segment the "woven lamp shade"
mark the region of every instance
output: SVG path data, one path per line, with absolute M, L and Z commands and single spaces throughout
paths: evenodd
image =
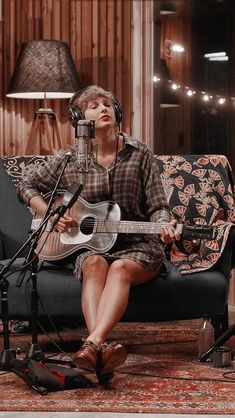
M 81 88 L 78 74 L 68 46 L 66 42 L 55 40 L 38 40 L 24 43 L 21 50 L 20 54 L 6 94 L 7 97 L 27 99 L 44 99 L 45 97 L 50 99 L 65 98 L 70 98 L 75 92 Z

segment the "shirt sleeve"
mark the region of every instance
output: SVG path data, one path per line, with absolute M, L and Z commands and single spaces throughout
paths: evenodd
M 161 179 L 159 169 L 156 160 L 151 151 L 146 152 L 144 167 L 143 171 L 144 175 L 144 185 L 146 197 L 146 205 L 150 221 L 155 222 L 164 222 L 169 223 L 173 218 L 167 200 Z
M 53 187 L 56 183 L 58 176 L 58 168 L 60 165 L 64 155 L 60 152 L 52 158 L 49 158 L 45 164 L 34 168 L 21 180 L 17 187 L 17 194 L 20 200 L 24 202 L 28 205 L 30 200 L 35 196 L 42 195 L 53 189 Z

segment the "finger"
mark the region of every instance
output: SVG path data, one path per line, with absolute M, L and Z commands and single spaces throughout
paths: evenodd
M 181 238 L 181 236 L 177 230 L 175 233 L 175 238 L 178 242 Z
M 164 228 L 162 228 L 161 236 L 161 240 L 166 244 L 168 244 L 174 241 L 174 235 L 173 233 L 170 237 L 168 230 L 167 230 Z
M 71 221 L 74 219 L 65 213 L 63 217 L 65 220 Z

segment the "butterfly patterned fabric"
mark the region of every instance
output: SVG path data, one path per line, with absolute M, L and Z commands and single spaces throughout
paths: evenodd
M 37 155 L 34 155 L 30 156 L 9 156 L 1 157 L 1 160 L 6 170 L 14 185 L 17 186 L 17 185 L 31 170 L 35 170 L 36 166 L 44 165 L 48 158 L 51 158 L 48 156 L 41 155 L 35 156 Z
M 214 240 L 196 239 L 183 239 L 174 243 L 171 249 L 170 260 L 183 274 L 206 270 L 212 267 L 218 260 L 225 246 L 231 226 L 235 223 L 235 210 L 234 187 L 232 172 L 230 165 L 226 157 L 222 155 L 191 155 L 179 156 L 173 155 L 171 156 L 156 156 L 158 163 L 161 177 L 168 200 L 174 217 L 185 224 L 195 225 L 216 225 L 216 236 Z M 1 160 L 15 187 L 24 175 L 37 166 L 43 165 L 49 156 L 14 156 L 12 157 L 1 157 Z
M 226 157 L 222 155 L 189 155 L 187 156 L 157 156 L 161 177 L 168 200 L 170 206 L 174 217 L 185 224 L 206 226 L 211 225 L 216 225 L 216 234 L 215 239 L 211 240 L 201 239 L 182 239 L 173 244 L 170 253 L 170 260 L 183 274 L 196 272 L 206 270 L 212 267 L 218 260 L 225 246 L 229 233 L 230 229 L 235 222 L 235 210 L 234 187 L 232 172 L 230 165 Z

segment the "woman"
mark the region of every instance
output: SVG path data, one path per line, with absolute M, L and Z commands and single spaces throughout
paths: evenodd
M 130 287 L 136 285 L 147 282 L 157 276 L 161 271 L 164 259 L 164 245 L 180 237 L 174 227 L 176 222 L 171 220 L 171 226 L 162 228 L 160 237 L 152 234 L 121 234 L 114 245 L 109 251 L 102 253 L 98 250 L 88 250 L 77 256 L 75 264 L 75 276 L 82 281 L 81 304 L 89 335 L 78 352 L 73 356 L 73 362 L 81 368 L 95 371 L 98 377 L 111 373 L 126 360 L 126 350 L 122 345 L 114 343 L 109 344 L 105 342 L 110 333 L 125 312 L 128 302 Z M 113 200 L 121 207 L 122 219 L 133 221 L 151 221 L 163 223 L 169 223 L 172 218 L 170 213 L 161 182 L 155 158 L 145 144 L 119 131 L 122 114 L 120 105 L 111 92 L 106 91 L 99 86 L 89 86 L 73 96 L 70 102 L 72 116 L 77 115 L 79 119 L 93 120 L 95 127 L 95 136 L 92 140 L 92 146 L 97 146 L 97 158 L 92 164 L 86 176 L 85 186 L 82 192 L 82 197 L 89 202 L 94 204 L 101 201 Z M 47 205 L 43 198 L 42 194 L 52 190 L 57 180 L 61 163 L 65 157 L 66 150 L 57 153 L 45 166 L 41 167 L 35 172 L 28 175 L 21 183 L 18 190 L 20 195 L 36 213 L 42 216 Z M 66 189 L 74 182 L 79 182 L 81 178 L 81 173 L 77 165 L 76 147 L 73 147 L 71 157 L 60 183 L 59 187 Z M 74 220 L 66 213 L 59 221 L 56 227 L 59 232 L 65 232 L 73 225 Z

